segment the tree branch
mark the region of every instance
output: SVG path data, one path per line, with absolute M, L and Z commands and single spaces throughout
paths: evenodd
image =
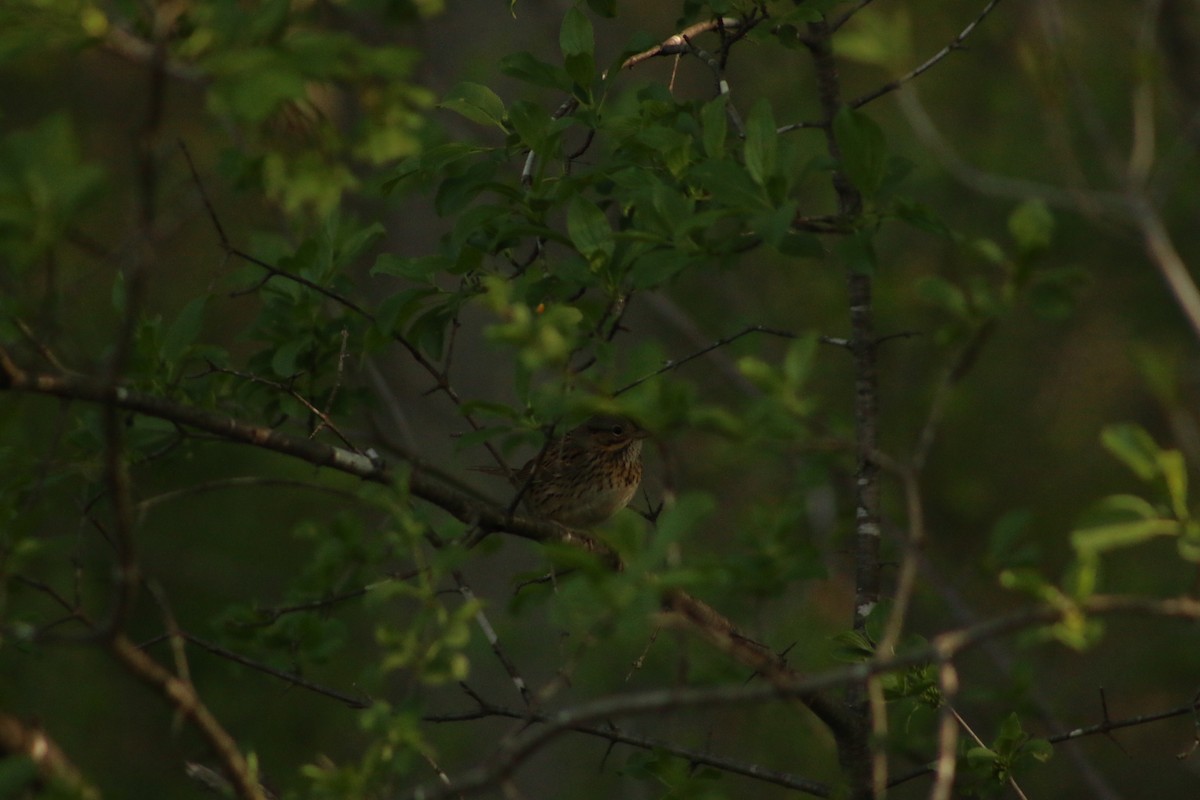
M 483 766 L 470 770 L 448 786 L 419 788 L 412 797 L 431 800 L 482 791 L 508 778 L 523 762 L 559 736 L 589 722 L 624 716 L 640 716 L 684 709 L 774 701 L 783 698 L 807 698 L 841 687 L 860 685 L 871 676 L 931 663 L 952 664 L 958 657 L 990 639 L 1057 622 L 1073 614 L 1149 616 L 1190 620 L 1200 620 L 1200 600 L 1188 597 L 1158 599 L 1135 596 L 1096 595 L 1069 607 L 1045 605 L 1035 606 L 967 628 L 948 631 L 933 637 L 929 644 L 889 658 L 876 659 L 801 678 L 788 686 L 760 683 L 654 690 L 602 698 L 544 716 L 545 728 L 519 731 L 504 738 Z M 460 715 L 454 719 L 467 719 L 470 715 Z M 471 713 L 484 717 L 485 711 Z M 920 775 L 933 771 L 927 767 Z
M 963 48 L 963 42 L 992 11 L 1000 0 L 990 0 L 976 18 L 965 27 L 952 41 L 923 63 L 903 76 L 888 83 L 850 102 L 849 107 L 854 108 L 859 108 L 899 88 L 908 82 L 918 77 L 944 59 L 952 52 Z

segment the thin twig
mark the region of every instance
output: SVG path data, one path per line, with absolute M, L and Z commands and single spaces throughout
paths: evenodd
M 266 796 L 253 770 L 230 735 L 202 702 L 190 683 L 172 674 L 142 651 L 125 634 L 119 634 L 111 640 L 110 649 L 120 662 L 137 678 L 160 691 L 183 717 L 190 719 L 203 735 L 215 752 L 239 795 L 247 800 L 265 800 Z
M 502 646 L 494 628 L 483 610 L 482 604 L 476 598 L 473 592 L 460 571 L 456 569 L 450 572 L 459 591 L 468 604 L 475 603 L 477 607 L 475 613 L 475 621 L 483 633 L 490 647 L 512 682 L 521 698 L 527 707 L 532 706 L 532 698 L 527 684 Z
M 183 639 L 214 655 L 276 678 L 289 684 L 335 700 L 353 709 L 367 709 L 371 703 L 370 698 L 350 695 L 335 689 L 318 684 L 299 675 L 275 668 L 269 665 L 235 652 L 185 631 L 179 631 L 178 635 Z M 170 633 L 150 640 L 140 645 L 140 649 L 144 649 L 164 639 L 171 639 Z
M 938 755 L 936 760 L 934 785 L 930 795 L 930 800 L 950 800 L 953 791 L 957 760 L 958 722 L 961 720 L 952 706 L 957 693 L 959 684 L 956 668 L 949 662 L 943 662 L 939 669 L 939 687 L 943 697 L 939 713 Z
M 618 389 L 613 394 L 614 398 L 655 377 L 678 368 L 700 357 L 753 333 L 761 333 L 782 338 L 793 339 L 803 338 L 803 334 L 762 325 L 751 325 L 735 333 L 717 340 L 706 346 L 680 359 L 667 361 L 658 369 Z M 818 335 L 817 342 L 845 348 L 849 343 L 844 339 Z
M 0 711 L 0 754 L 9 759 L 21 757 L 27 760 L 47 784 L 70 788 L 70 796 L 90 800 L 98 800 L 101 796 L 98 790 L 88 782 L 55 741 L 37 724 L 28 724 L 16 717 Z M 35 792 L 28 790 L 28 795 L 21 792 L 15 779 L 10 779 L 8 786 L 15 796 L 34 796 Z
M 963 42 L 974 30 L 993 10 L 1000 0 L 990 0 L 975 19 L 971 22 L 947 45 L 923 63 L 905 75 L 886 84 L 852 101 L 848 105 L 852 108 L 859 108 L 897 89 L 926 72 L 946 57 L 952 52 L 963 48 Z
M 790 774 L 764 768 L 754 763 L 720 757 L 708 752 L 683 747 L 662 739 L 631 734 L 610 724 L 598 725 L 580 724 L 569 729 L 573 732 L 604 739 L 614 744 L 623 744 L 646 750 L 661 751 L 685 760 L 690 764 L 708 766 L 720 770 L 806 793 L 818 797 L 830 797 L 833 791 L 825 784 Z M 481 708 L 467 713 L 426 715 L 423 720 L 435 723 L 448 724 L 494 717 L 503 717 L 516 720 L 531 720 L 538 723 L 550 722 L 552 715 L 544 712 L 531 712 L 526 709 L 512 709 L 489 703 L 477 694 L 471 693 Z
M 1200 621 L 1200 600 L 1188 597 L 1159 599 L 1136 596 L 1093 595 L 1071 609 L 1049 605 L 1035 606 L 967 628 L 951 630 L 934 636 L 929 644 L 889 658 L 858 663 L 801 678 L 797 676 L 789 683 L 764 682 L 708 687 L 663 689 L 605 697 L 545 716 L 545 727 L 504 738 L 484 766 L 469 771 L 443 791 L 435 789 L 418 796 L 429 798 L 445 797 L 454 792 L 473 792 L 495 784 L 511 773 L 527 758 L 554 739 L 582 724 L 614 717 L 655 714 L 682 709 L 776 701 L 788 697 L 805 698 L 837 688 L 862 684 L 869 676 L 932 663 L 949 664 L 968 651 L 999 636 L 1014 634 L 1037 626 L 1058 623 L 1066 614 L 1079 612 L 1103 616 L 1125 614 Z

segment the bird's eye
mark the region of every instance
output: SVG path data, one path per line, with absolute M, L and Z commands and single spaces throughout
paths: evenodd
M 619 436 L 623 435 L 624 431 L 624 427 L 620 424 L 616 424 L 612 426 L 611 431 L 614 435 Z

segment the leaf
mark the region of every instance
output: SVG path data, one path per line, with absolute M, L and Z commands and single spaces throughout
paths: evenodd
M 192 300 L 180 311 L 166 331 L 163 338 L 161 352 L 163 359 L 170 363 L 178 360 L 197 339 L 202 328 L 207 298 L 202 296 Z
M 705 104 L 701 110 L 701 120 L 702 140 L 704 151 L 708 156 L 715 158 L 723 156 L 728 124 L 727 101 L 726 95 L 720 95 L 711 101 Z
M 1022 754 L 1030 756 L 1036 760 L 1043 763 L 1048 761 L 1054 755 L 1054 748 L 1048 740 L 1041 738 L 1033 738 L 1026 742 L 1022 748 Z
M 673 248 L 671 249 L 657 249 L 637 259 L 629 269 L 628 278 L 632 287 L 636 289 L 646 289 L 658 287 L 694 263 L 693 256 Z
M 1101 436 L 1102 445 L 1113 455 L 1133 471 L 1143 480 L 1148 481 L 1156 477 L 1160 468 L 1159 460 L 1160 450 L 1151 436 L 1140 426 L 1133 424 L 1117 424 L 1104 427 Z
M 452 303 L 442 303 L 433 306 L 415 318 L 405 337 L 431 358 L 440 359 L 444 350 L 446 330 L 453 316 Z
M 909 13 L 901 8 L 892 13 L 886 13 L 869 7 L 855 14 L 853 25 L 848 25 L 835 39 L 835 48 L 838 56 L 864 63 L 883 67 L 889 71 L 900 71 L 911 59 L 912 26 Z
M 1082 554 L 1101 554 L 1110 550 L 1136 545 L 1157 537 L 1178 535 L 1180 531 L 1179 521 L 1162 518 L 1148 502 L 1138 497 L 1127 495 L 1118 495 L 1107 498 L 1087 513 L 1081 523 L 1071 534 L 1072 546 Z
M 576 85 L 584 90 L 583 95 L 575 93 L 581 101 L 588 102 L 587 96 L 594 77 L 594 40 L 591 22 L 578 8 L 572 7 L 565 16 L 560 32 L 560 46 L 564 59 L 564 64 L 567 74 L 572 78 Z
M 338 262 L 343 264 L 354 262 L 359 256 L 382 238 L 386 232 L 382 224 L 376 222 L 355 231 L 338 244 Z
M 746 170 L 732 161 L 725 159 L 711 159 L 698 164 L 691 170 L 690 175 L 702 189 L 712 195 L 713 200 L 729 207 L 740 210 L 762 209 L 768 206 L 763 192 L 749 177 Z
M 533 85 L 567 92 L 571 90 L 571 79 L 563 69 L 545 62 L 526 52 L 518 52 L 502 57 L 499 63 L 499 69 L 504 74 Z
M 503 102 L 491 89 L 480 84 L 469 82 L 462 82 L 449 91 L 438 107 L 453 111 L 474 122 L 485 125 L 492 125 L 504 129 L 505 110 Z
M 397 332 L 403 329 L 411 317 L 420 307 L 424 300 L 438 293 L 438 288 L 431 286 L 421 286 L 395 293 L 384 300 L 380 305 L 375 316 L 376 325 L 379 331 L 386 336 L 392 336 Z
M 585 55 L 590 56 L 594 50 L 593 30 L 590 20 L 577 8 L 572 7 L 566 12 L 560 32 L 560 47 L 564 56 Z
M 816 356 L 818 341 L 816 335 L 806 335 L 790 343 L 783 361 L 782 372 L 786 386 L 794 390 L 798 390 L 811 373 L 812 365 Z
M 310 347 L 311 343 L 307 337 L 302 337 L 285 342 L 276 349 L 272 356 L 271 363 L 272 370 L 278 377 L 289 378 L 300 372 L 297 368 L 297 361 L 302 353 Z
M 1039 198 L 1026 200 L 1009 215 L 1008 228 L 1016 243 L 1019 251 L 1023 255 L 1028 255 L 1046 248 L 1050 245 L 1054 229 L 1055 220 L 1046 203 Z
M 11 798 L 37 796 L 45 796 L 42 790 L 45 787 L 39 787 L 38 766 L 32 758 L 21 755 L 11 755 L 0 760 L 0 797 Z
M 947 238 L 952 238 L 952 231 L 940 215 L 931 208 L 921 203 L 905 198 L 896 198 L 893 211 L 898 219 L 918 229 Z
M 918 280 L 916 287 L 918 295 L 928 302 L 950 313 L 956 317 L 965 318 L 969 316 L 969 305 L 966 297 L 962 289 L 944 278 L 937 276 L 927 276 Z
M 1159 468 L 1164 479 L 1172 509 L 1177 519 L 1184 520 L 1188 518 L 1189 514 L 1187 504 L 1187 469 L 1182 453 L 1175 450 L 1167 450 L 1160 452 L 1158 459 Z
M 393 253 L 384 253 L 379 255 L 370 270 L 370 274 L 375 275 L 381 274 L 402 277 L 422 281 L 431 281 L 439 272 L 448 271 L 451 265 L 448 259 L 441 255 L 431 255 L 416 257 L 402 257 Z
M 765 99 L 761 99 L 753 106 L 745 126 L 746 134 L 744 148 L 744 157 L 747 170 L 756 183 L 765 187 L 775 170 L 777 153 L 777 138 L 776 127 L 770 103 Z
M 541 153 L 546 151 L 546 136 L 552 117 L 539 105 L 525 101 L 518 101 L 512 105 L 509 111 L 509 121 L 513 129 L 522 142 L 533 151 Z
M 615 247 L 611 227 L 603 212 L 594 204 L 577 195 L 572 198 L 567 211 L 567 223 L 568 235 L 578 251 L 594 266 L 611 256 Z
M 851 182 L 867 196 L 871 196 L 880 188 L 885 172 L 887 151 L 885 138 L 881 128 L 865 114 L 844 106 L 836 114 L 833 121 L 833 129 L 842 157 L 842 169 Z
M 1181 535 L 1178 541 L 1178 548 L 1180 556 L 1191 563 L 1200 562 L 1200 523 L 1190 520 L 1183 524 Z

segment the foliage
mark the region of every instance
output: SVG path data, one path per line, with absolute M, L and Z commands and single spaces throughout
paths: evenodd
M 259 776 L 287 797 L 364 797 L 519 788 L 529 774 L 578 788 L 571 796 L 735 797 L 774 791 L 867 798 L 915 763 L 893 796 L 924 796 L 932 772 L 958 795 L 995 796 L 1016 785 L 1067 798 L 1079 779 L 1053 753 L 1060 719 L 1112 722 L 1076 694 L 1139 667 L 1122 706 L 1149 715 L 1168 693 L 1190 710 L 1195 657 L 1169 630 L 1124 630 L 1116 611 L 1195 618 L 1187 593 L 1200 545 L 1187 482 L 1197 451 L 1190 370 L 1189 275 L 1172 270 L 1170 224 L 1191 214 L 1196 141 L 1167 97 L 1187 98 L 1187 43 L 1147 28 L 1085 50 L 1105 54 L 1103 71 L 1061 60 L 1070 47 L 996 5 L 686 0 L 662 14 L 594 0 L 551 13 L 525 4 L 462 12 L 425 0 L 114 3 L 13 1 L 0 6 L 0 79 L 15 95 L 0 131 L 0 753 L 0 795 L 180 794 L 186 761 L 221 767 L 236 793 L 254 797 Z M 470 467 L 518 467 L 554 436 L 595 412 L 627 415 L 652 431 L 644 495 L 596 531 L 548 529 Z M 1189 776 L 1139 764 L 1093 763 L 1092 771 L 1163 797 Z M 1115 157 L 1094 127 L 1132 116 L 1131 155 Z M 38 761 L 5 730 L 50 736 L 66 760 Z M 965 656 L 983 644 L 1016 666 L 997 675 Z M 1072 175 L 1069 188 L 998 177 L 995 173 Z M 1155 125 L 1181 134 L 1169 157 L 1154 150 Z M 1019 73 L 1045 94 L 1036 115 Z M 1132 226 L 1146 253 L 1110 231 Z M 1118 56 L 1141 68 L 1111 78 Z M 1130 89 L 1134 114 L 1112 111 Z M 1103 92 L 1069 97 L 1089 80 Z

